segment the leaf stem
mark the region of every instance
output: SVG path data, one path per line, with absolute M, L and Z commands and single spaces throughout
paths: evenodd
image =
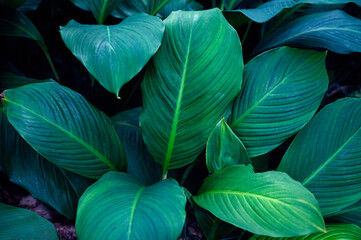
M 215 8 L 216 6 L 216 0 L 212 0 L 212 8 Z
M 253 21 L 249 21 L 245 32 L 241 42 L 243 45 L 248 35 L 252 22 Z
M 185 182 L 186 181 L 188 176 L 192 169 L 196 166 L 196 162 L 192 163 L 194 164 L 189 165 L 185 171 L 181 180 L 180 185 L 183 186 Z
M 55 68 L 55 67 L 52 61 L 46 45 L 44 41 L 43 40 L 39 40 L 35 42 L 37 42 L 37 43 L 40 47 L 44 53 L 48 62 L 50 66 L 55 79 L 59 84 L 60 82 L 60 80 Z

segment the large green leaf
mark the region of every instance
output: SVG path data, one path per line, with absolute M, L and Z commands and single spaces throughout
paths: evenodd
M 312 117 L 318 108 L 327 89 L 328 83 L 328 78 L 325 65 L 325 60 L 326 56 L 325 52 L 320 52 L 282 47 L 264 53 L 254 58 L 245 66 L 244 77 L 241 94 L 236 99 L 234 103 L 230 126 L 234 132 L 242 141 L 251 157 L 262 155 L 272 150 L 280 145 L 288 138 L 294 134 L 304 126 Z
M 319 202 L 323 214 L 326 215 L 334 214 L 346 207 L 347 207 L 361 199 L 361 169 L 360 165 L 361 153 L 361 99 L 351 98 L 345 98 L 328 105 L 319 112 L 298 134 L 285 154 L 277 170 L 288 173 L 293 178 L 299 181 L 313 193 Z
M 151 186 L 147 187 L 129 174 L 116 172 L 109 172 L 85 191 L 79 202 L 76 223 L 76 232 L 79 239 L 126 239 L 130 240 L 141 239 L 176 240 L 182 230 L 186 214 L 185 210 L 186 198 L 182 189 L 175 180 L 169 179 L 159 182 Z
M 122 86 L 133 78 L 139 72 L 158 49 L 162 40 L 164 29 L 164 25 L 158 17 L 149 16 L 145 14 L 138 14 L 128 18 L 116 25 L 107 26 L 101 25 L 84 25 L 72 20 L 65 26 L 60 28 L 60 32 L 63 40 L 72 53 L 79 59 L 88 70 L 100 83 L 105 88 L 118 96 L 119 91 Z
M 124 0 L 69 0 L 72 2 L 78 7 L 81 8 L 86 11 L 91 11 L 99 24 L 103 24 L 104 21 L 111 12 L 119 6 L 119 4 Z
M 32 22 L 21 12 L 15 10 L 4 6 L 0 6 L 0 34 L 2 35 L 19 37 L 23 37 L 35 40 L 44 53 L 55 77 L 58 81 L 59 78 L 56 71 L 51 59 L 46 45 L 44 40 L 39 32 Z
M 144 183 L 144 184 L 149 185 L 153 184 L 161 180 L 162 174 L 162 169 L 160 165 L 153 160 L 145 146 L 141 133 L 139 126 L 139 122 L 138 118 L 141 111 L 141 107 L 140 107 L 122 112 L 111 118 L 115 128 L 123 144 L 127 157 L 127 172 L 131 174 Z
M 91 180 L 69 172 L 56 166 L 45 159 L 38 154 L 25 142 L 8 122 L 4 115 L 0 114 L 0 167 L 5 173 L 11 181 L 21 186 L 29 191 L 32 196 L 48 204 L 65 216 L 70 219 L 76 218 L 75 216 L 78 200 L 86 188 L 91 184 Z
M 241 43 L 236 32 L 228 23 L 219 9 L 189 12 L 180 11 L 174 12 L 164 21 L 166 28 L 162 44 L 159 50 L 154 56 L 142 82 L 143 109 L 140 118 L 143 137 L 149 151 L 156 161 L 162 164 L 164 170 L 182 167 L 194 161 L 204 148 L 208 137 L 213 128 L 223 117 L 227 117 L 230 113 L 230 104 L 239 92 L 242 81 L 243 64 Z
M 361 200 L 356 203 L 338 212 L 336 216 L 332 216 L 330 219 L 331 223 L 332 222 L 353 223 L 361 227 Z
M 276 237 L 281 237 L 298 236 L 316 232 L 325 232 L 323 219 L 316 200 L 312 194 L 298 182 L 295 181 L 286 174 L 274 171 L 262 173 L 254 173 L 251 166 L 235 165 L 223 169 L 215 173 L 206 179 L 199 190 L 198 195 L 193 197 L 194 201 L 199 205 L 212 213 L 217 217 L 236 226 L 251 232 L 258 234 Z
M 361 6 L 360 0 L 272 0 L 265 3 L 256 8 L 252 9 L 240 9 L 232 11 L 234 12 L 238 12 L 243 14 L 252 20 L 259 23 L 263 23 L 268 21 L 282 11 L 282 10 L 293 7 L 300 4 L 304 4 L 327 5 L 332 5 L 343 4 L 347 3 L 352 2 Z
M 282 238 L 275 238 L 263 236 L 254 236 L 249 240 L 359 240 L 361 235 L 361 230 L 358 226 L 350 224 L 328 224 L 326 225 L 327 233 L 316 233 L 298 237 Z
M 54 82 L 47 83 L 35 83 L 14 89 L 6 90 L 1 102 L 4 111 L 9 121 L 26 141 L 38 152 L 47 159 L 58 166 L 87 177 L 94 178 L 98 178 L 110 170 L 121 170 L 126 168 L 126 159 L 123 147 L 109 118 L 104 114 L 91 105 L 79 94 Z
M 361 20 L 351 16 L 340 10 L 335 10 L 326 12 L 312 14 L 298 18 L 275 31 L 260 43 L 255 50 L 255 52 L 261 52 L 267 49 L 285 45 L 290 46 L 297 46 L 311 48 L 317 48 L 328 49 L 334 52 L 344 54 L 355 52 L 361 52 Z
M 207 142 L 206 153 L 206 164 L 209 172 L 212 173 L 222 169 L 229 166 L 240 164 L 250 164 L 251 162 L 250 158 L 243 144 L 230 128 L 223 118 L 216 126 L 210 135 Z
M 5 240 L 14 240 L 18 239 L 37 240 L 42 239 L 53 240 L 57 240 L 58 236 L 55 228 L 53 224 L 47 220 L 41 217 L 36 213 L 26 209 L 20 208 L 15 207 L 0 203 L 0 239 Z

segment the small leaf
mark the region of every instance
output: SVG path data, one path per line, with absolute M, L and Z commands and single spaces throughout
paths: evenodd
M 328 77 L 325 64 L 325 60 L 326 56 L 325 52 L 320 52 L 283 47 L 268 51 L 256 57 L 246 64 L 244 72 L 244 79 L 241 92 L 234 103 L 230 126 L 234 132 L 241 140 L 251 158 L 261 155 L 266 154 L 280 145 L 288 138 L 301 129 L 312 117 L 318 108 L 327 89 L 328 83 Z
M 242 229 L 258 234 L 276 237 L 283 237 L 298 236 L 316 232 L 324 232 L 324 222 L 316 200 L 312 194 L 298 182 L 295 181 L 286 174 L 274 171 L 262 173 L 254 173 L 251 166 L 235 165 L 221 170 L 215 173 L 206 179 L 199 190 L 198 195 L 193 197 L 194 201 L 199 205 L 209 211 L 217 217 Z
M 76 231 L 79 239 L 127 239 L 131 240 L 140 239 L 176 240 L 180 234 L 184 223 L 186 214 L 185 210 L 186 198 L 182 189 L 175 180 L 171 179 L 164 180 L 148 187 L 145 186 L 129 174 L 116 172 L 109 172 L 85 191 L 79 202 L 76 224 Z
M 85 178 L 62 169 L 49 162 L 37 153 L 25 142 L 8 122 L 4 115 L 0 113 L 0 167 L 9 178 L 9 180 L 19 185 L 27 190 L 34 197 L 50 205 L 63 215 L 70 219 L 74 219 L 79 198 L 88 186 L 92 183 L 91 179 Z
M 6 204 L 0 203 L 0 239 L 4 240 L 21 239 L 30 239 L 28 240 L 37 239 L 57 240 L 59 239 L 55 228 L 53 224 L 47 220 L 41 217 L 36 213 L 26 209 L 14 207 Z
M 275 31 L 260 43 L 254 51 L 255 52 L 261 52 L 268 49 L 283 45 L 300 47 L 328 49 L 334 52 L 342 54 L 347 54 L 355 52 L 361 52 L 361 20 L 351 16 L 344 12 L 339 10 L 330 11 L 308 15 L 298 18 Z
M 285 154 L 278 168 L 279 171 L 285 172 L 295 179 L 299 181 L 314 194 L 320 204 L 320 207 L 324 216 L 333 215 L 361 199 L 361 170 L 360 166 L 361 152 L 361 99 L 353 98 L 344 98 L 326 106 L 299 132 Z
M 97 179 L 105 173 L 111 170 L 121 170 L 126 168 L 126 159 L 123 147 L 109 118 L 104 114 L 91 105 L 79 94 L 54 82 L 36 83 L 23 86 L 19 88 L 4 91 L 4 97 L 1 102 L 4 111 L 9 121 L 25 140 L 38 152 L 48 160 L 60 167 L 87 177 Z
M 128 18 L 116 25 L 107 26 L 99 25 L 84 25 L 72 20 L 65 26 L 60 28 L 60 32 L 63 40 L 72 53 L 79 59 L 87 69 L 99 82 L 105 88 L 118 96 L 119 91 L 124 84 L 132 79 L 145 65 L 151 57 L 159 49 L 163 35 L 164 29 L 164 25 L 159 18 L 143 14 L 139 14 Z
M 144 184 L 149 185 L 153 184 L 161 180 L 162 174 L 162 167 L 157 163 L 153 159 L 150 155 L 144 143 L 139 126 L 139 122 L 138 118 L 141 111 L 141 107 L 136 108 L 121 112 L 112 118 L 113 124 L 123 144 L 127 157 L 127 172 L 131 174 L 144 183 Z
M 239 164 L 251 164 L 251 161 L 245 148 L 243 144 L 230 128 L 223 118 L 216 126 L 210 135 L 207 142 L 206 155 L 206 162 L 209 173 L 213 173 L 226 167 Z
M 249 240 L 339 240 L 343 239 L 352 240 L 359 240 L 361 235 L 361 230 L 358 226 L 350 224 L 327 224 L 326 227 L 327 232 L 325 233 L 318 233 L 310 234 L 306 236 L 297 237 L 281 238 L 283 239 L 263 236 L 254 236 Z

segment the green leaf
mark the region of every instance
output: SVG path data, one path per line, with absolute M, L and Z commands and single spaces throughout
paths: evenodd
M 251 161 L 245 148 L 243 144 L 230 128 L 223 118 L 216 126 L 210 135 L 207 142 L 206 155 L 206 164 L 209 172 L 213 173 L 222 169 L 229 166 L 240 164 L 251 164 Z
M 47 159 L 58 166 L 87 177 L 97 179 L 105 173 L 111 170 L 122 170 L 126 168 L 126 159 L 123 147 L 109 118 L 104 114 L 91 105 L 79 94 L 54 82 L 40 83 L 31 84 L 18 88 L 4 91 L 4 97 L 1 102 L 4 111 L 9 121 L 25 140 L 38 152 Z
M 59 78 L 56 71 L 51 59 L 46 45 L 44 40 L 39 32 L 32 22 L 22 13 L 13 9 L 1 5 L 0 10 L 0 35 L 12 36 L 17 37 L 23 37 L 35 40 L 44 53 L 55 77 L 58 81 Z
M 208 137 L 216 124 L 224 117 L 228 117 L 230 113 L 230 104 L 239 92 L 241 87 L 243 68 L 242 49 L 237 33 L 228 23 L 219 9 L 201 11 L 187 12 L 180 11 L 174 12 L 164 21 L 166 28 L 162 44 L 159 50 L 153 57 L 142 83 L 143 108 L 140 119 L 143 137 L 149 151 L 156 161 L 162 164 L 164 172 L 184 166 L 194 161 L 204 148 Z
M 99 24 L 103 24 L 103 23 L 110 13 L 119 6 L 119 4 L 124 0 L 69 0 L 75 5 L 80 8 L 81 8 L 86 11 L 91 11 Z
M 290 178 L 287 174 L 273 171 L 262 173 L 254 173 L 251 166 L 235 165 L 221 170 L 215 173 L 206 179 L 199 190 L 198 195 L 193 197 L 194 201 L 199 205 L 209 211 L 217 217 L 238 227 L 257 234 L 278 237 L 298 236 L 316 232 L 325 232 L 324 223 L 317 201 L 311 193 L 299 183 Z
M 94 184 L 88 188 L 80 199 L 75 228 L 79 239 L 127 239 L 131 240 L 140 239 L 175 240 L 180 235 L 184 223 L 186 214 L 185 210 L 186 198 L 182 189 L 175 180 L 169 179 L 159 182 L 151 186 L 147 187 L 129 174 L 116 172 L 109 172 Z
M 236 99 L 234 103 L 230 126 L 234 132 L 241 140 L 252 158 L 266 153 L 274 149 L 280 145 L 288 138 L 301 129 L 312 117 L 318 108 L 327 89 L 328 83 L 328 78 L 325 64 L 326 52 L 320 52 L 282 47 L 264 53 L 254 58 L 245 66 L 244 77 L 241 94 Z
M 46 82 L 50 82 L 54 80 L 49 79 L 39 80 L 16 75 L 9 72 L 0 72 L 0 92 L 3 92 L 4 90 L 18 87 L 29 84 L 34 83 Z
M 361 226 L 361 200 L 350 206 L 348 207 L 343 209 L 336 214 L 338 215 L 333 216 L 328 220 L 331 222 L 335 222 L 350 223 L 358 225 L 360 228 Z
M 334 52 L 342 54 L 346 54 L 354 52 L 361 52 L 361 20 L 351 16 L 344 12 L 339 10 L 330 11 L 308 15 L 298 18 L 275 31 L 262 41 L 257 47 L 254 52 L 261 52 L 267 49 L 285 45 L 291 46 L 328 49 Z
M 48 204 L 63 215 L 70 219 L 74 219 L 75 217 L 78 200 L 87 187 L 91 184 L 91 180 L 69 172 L 56 166 L 45 159 L 38 154 L 25 142 L 8 122 L 6 118 L 0 113 L 0 162 L 0 167 L 12 182 L 21 186 L 30 192 L 32 196 Z
M 339 240 L 343 239 L 352 240 L 359 240 L 361 235 L 361 229 L 355 225 L 349 224 L 328 224 L 327 226 L 326 224 L 327 233 L 318 233 L 310 234 L 306 236 L 297 237 L 283 238 L 275 238 L 263 236 L 254 236 L 249 240 Z
M 169 0 L 160 10 L 157 14 L 164 18 L 168 17 L 171 13 L 173 11 L 181 10 L 188 11 L 202 10 L 203 8 L 202 4 L 201 4 L 194 0 Z
M 243 0 L 224 0 L 224 6 L 226 10 L 231 10 L 238 6 Z
M 40 239 L 55 240 L 59 239 L 55 228 L 53 224 L 47 220 L 41 217 L 37 214 L 29 210 L 15 207 L 0 203 L 0 239 L 5 240 L 22 239 L 35 240 Z
M 325 216 L 336 213 L 356 202 L 361 199 L 361 170 L 360 166 L 361 150 L 360 139 L 361 141 L 361 99 L 351 98 L 344 98 L 326 106 L 299 132 L 285 154 L 277 170 L 288 173 L 293 178 L 299 181 L 313 193 L 319 202 L 322 212 Z
M 116 25 L 107 26 L 101 25 L 84 25 L 72 20 L 66 26 L 59 28 L 62 38 L 66 45 L 71 51 L 83 64 L 88 70 L 99 82 L 105 88 L 118 96 L 119 91 L 124 84 L 132 79 L 140 71 L 159 48 L 163 35 L 164 29 L 164 25 L 159 18 L 143 14 L 139 14 L 128 18 Z
M 24 12 L 33 11 L 37 10 L 37 9 L 40 4 L 42 0 L 27 0 L 17 9 L 20 11 Z
M 154 161 L 154 160 L 150 155 L 144 143 L 139 126 L 139 122 L 138 118 L 141 111 L 141 107 L 140 107 L 125 111 L 124 111 L 111 118 L 115 128 L 123 144 L 126 153 L 128 165 L 127 166 L 127 172 L 131 174 L 144 183 L 144 184 L 149 185 L 153 184 L 161 180 L 162 174 L 162 169 L 160 165 Z
M 347 3 L 352 2 L 360 6 L 361 6 L 361 2 L 358 0 L 272 0 L 265 3 L 256 8 L 252 9 L 242 9 L 234 10 L 234 12 L 238 12 L 243 14 L 252 20 L 259 23 L 263 23 L 268 21 L 279 13 L 285 9 L 294 7 L 300 4 L 304 4 L 327 5 L 332 5 L 343 4 Z

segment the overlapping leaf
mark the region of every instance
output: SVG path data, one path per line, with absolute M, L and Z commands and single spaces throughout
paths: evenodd
M 243 65 L 241 45 L 236 31 L 231 27 L 223 16 L 219 9 L 213 9 L 204 11 L 186 12 L 180 11 L 172 13 L 165 21 L 166 29 L 162 44 L 159 50 L 154 56 L 142 83 L 143 108 L 140 119 L 143 137 L 149 151 L 156 161 L 162 164 L 164 170 L 182 167 L 194 161 L 204 148 L 208 137 L 213 128 L 223 117 L 227 117 L 230 113 L 230 104 L 240 90 L 242 79 Z
M 288 173 L 293 178 L 299 181 L 313 193 L 319 202 L 322 212 L 325 216 L 335 214 L 343 209 L 360 200 L 361 196 L 361 167 L 360 163 L 361 159 L 361 99 L 351 98 L 345 98 L 328 105 L 319 112 L 298 134 L 285 154 L 277 170 Z
M 338 212 L 337 215 L 331 217 L 330 220 L 331 222 L 335 222 L 350 223 L 358 225 L 360 228 L 361 226 L 361 200 L 354 204 Z
M 210 135 L 207 142 L 206 155 L 206 164 L 209 172 L 212 173 L 222 169 L 229 166 L 240 164 L 251 164 L 251 161 L 245 148 L 243 144 L 230 128 L 223 118 L 216 126 Z
M 79 202 L 76 224 L 76 228 L 77 236 L 81 239 L 127 239 L 131 240 L 140 239 L 176 240 L 181 232 L 185 219 L 186 212 L 185 211 L 186 198 L 182 189 L 175 180 L 169 179 L 159 182 L 151 186 L 147 187 L 129 174 L 116 172 L 109 172 L 89 188 L 84 193 Z
M 0 169 L 2 169 L 12 182 L 17 184 L 29 191 L 32 196 L 48 204 L 54 208 L 69 219 L 73 219 L 75 216 L 78 200 L 85 189 L 91 184 L 91 180 L 69 172 L 56 166 L 49 162 L 34 151 L 19 135 L 0 112 Z
M 116 25 L 107 26 L 99 25 L 82 25 L 73 20 L 69 22 L 66 26 L 61 27 L 60 31 L 63 40 L 72 53 L 81 61 L 88 70 L 100 83 L 105 88 L 118 96 L 119 91 L 122 86 L 133 78 L 144 66 L 160 46 L 164 30 L 164 25 L 159 18 L 142 14 L 138 14 L 128 18 Z
M 47 220 L 41 217 L 36 213 L 26 209 L 14 207 L 6 204 L 0 203 L 0 239 L 6 240 L 15 239 L 27 239 L 31 240 L 42 239 L 55 240 L 59 239 L 55 228 L 53 224 Z
M 121 170 L 126 168 L 126 160 L 123 147 L 109 118 L 91 105 L 79 94 L 54 82 L 40 83 L 31 84 L 15 89 L 6 90 L 1 102 L 4 111 L 9 121 L 26 141 L 38 152 L 47 159 L 58 166 L 87 177 L 94 178 L 98 178 L 110 170 Z
M 325 233 L 316 233 L 298 237 L 280 238 L 275 238 L 263 236 L 254 236 L 249 240 L 338 240 L 342 239 L 353 240 L 359 240 L 361 235 L 361 229 L 358 227 L 354 225 L 350 224 L 330 224 L 326 225 L 327 232 Z
M 238 227 L 257 234 L 278 237 L 298 236 L 316 232 L 325 232 L 323 219 L 319 209 L 317 201 L 311 193 L 299 183 L 290 178 L 287 174 L 276 172 L 254 173 L 251 166 L 235 165 L 226 168 L 215 173 L 206 179 L 199 190 L 198 195 L 193 197 L 194 201 L 199 205 L 209 211 L 217 217 Z
M 9 72 L 0 72 L 0 92 L 3 92 L 4 90 L 19 87 L 28 84 L 35 83 L 46 82 L 50 82 L 53 80 L 49 79 L 46 79 L 42 80 L 34 79 L 16 75 Z
M 115 128 L 121 140 L 125 150 L 127 157 L 127 172 L 131 174 L 144 183 L 144 184 L 149 185 L 153 184 L 161 180 L 162 173 L 162 169 L 160 165 L 153 160 L 145 146 L 141 133 L 139 126 L 139 122 L 138 118 L 141 111 L 140 107 L 122 112 L 111 118 Z
M 298 46 L 303 47 L 328 49 L 334 52 L 342 54 L 346 54 L 354 52 L 361 52 L 361 20 L 351 16 L 344 12 L 339 10 L 325 12 L 312 14 L 298 18 L 275 31 L 260 43 L 255 50 L 255 52 L 261 52 L 265 50 L 279 46 Z
M 283 47 L 266 52 L 252 59 L 245 67 L 244 79 L 241 93 L 236 99 L 234 103 L 230 126 L 234 132 L 241 140 L 245 146 L 250 157 L 254 157 L 265 154 L 282 144 L 286 139 L 294 134 L 304 126 L 312 117 L 318 108 L 326 90 L 328 85 L 328 78 L 325 65 L 325 53 L 307 50 L 302 50 Z

